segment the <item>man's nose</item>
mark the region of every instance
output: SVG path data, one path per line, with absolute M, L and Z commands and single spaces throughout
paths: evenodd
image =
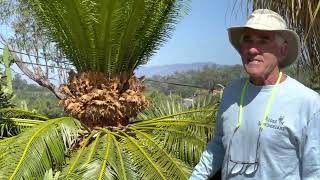
M 248 52 L 249 54 L 254 55 L 259 54 L 259 51 L 257 47 L 251 46 L 250 48 L 249 46 Z

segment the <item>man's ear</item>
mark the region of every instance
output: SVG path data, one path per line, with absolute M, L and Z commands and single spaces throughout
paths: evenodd
M 288 52 L 288 44 L 286 40 L 280 47 L 280 57 L 281 55 L 280 59 L 282 60 L 287 56 Z

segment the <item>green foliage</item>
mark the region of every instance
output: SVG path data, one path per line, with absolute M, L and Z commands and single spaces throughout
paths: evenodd
M 204 101 L 198 100 L 197 106 L 190 109 L 171 99 L 167 101 L 158 101 L 136 118 L 131 119 L 128 126 L 104 127 L 96 128 L 91 131 L 80 125 L 79 121 L 69 117 L 46 120 L 7 118 L 2 124 L 10 122 L 12 127 L 18 126 L 18 132 L 9 131 L 11 136 L 0 141 L 0 179 L 42 179 L 43 177 L 53 179 L 187 179 L 191 172 L 191 168 L 198 160 L 208 141 L 212 138 L 217 106 L 210 104 L 210 100 Z M 178 12 L 185 7 L 185 0 L 98 0 L 74 1 L 24 0 L 25 4 L 36 13 L 40 26 L 45 28 L 52 39 L 74 65 L 78 72 L 90 71 L 101 72 L 108 76 L 125 74 L 130 76 L 136 67 L 147 62 L 153 53 L 167 38 L 179 16 Z M 36 86 L 29 86 L 31 93 L 26 95 L 34 101 L 40 99 L 40 92 Z M 27 90 L 17 94 L 26 94 Z M 19 86 L 24 83 L 13 84 Z M 30 109 L 30 102 L 27 102 Z M 45 96 L 41 93 L 41 98 Z
M 23 177 L 30 179 L 30 177 L 43 177 L 46 171 L 47 170 L 61 166 L 65 160 L 65 152 L 74 142 L 79 130 L 79 122 L 72 118 L 67 117 L 63 118 L 54 119 L 43 122 L 38 125 L 26 130 L 22 133 L 16 136 L 0 141 L 0 179 L 20 179 Z
M 4 90 L 7 94 L 11 95 L 13 93 L 12 84 L 12 72 L 10 67 L 12 63 L 11 59 L 9 57 L 9 51 L 8 47 L 5 47 L 3 51 L 2 62 L 4 65 L 5 69 L 6 81 L 6 85 Z
M 153 104 L 136 118 L 130 120 L 130 125 L 126 127 L 110 127 L 98 128 L 90 132 L 84 132 L 79 125 L 78 121 L 71 118 L 43 119 L 34 113 L 30 113 L 25 116 L 25 122 L 37 121 L 38 124 L 27 128 L 21 133 L 13 137 L 0 140 L 0 179 L 29 179 L 33 177 L 37 179 L 47 178 L 52 179 L 171 179 L 187 179 L 191 173 L 191 169 L 198 160 L 207 143 L 212 138 L 217 105 L 211 96 L 206 98 L 197 100 L 194 107 L 190 108 L 184 107 L 181 102 L 170 99 Z M 20 111 L 21 115 L 17 111 L 9 113 L 10 117 L 21 118 L 24 111 Z
M 19 134 L 25 130 L 26 129 L 42 123 L 43 121 L 48 120 L 48 118 L 39 114 L 22 110 L 15 109 L 9 108 L 1 108 L 0 111 L 0 139 L 15 136 Z
M 69 1 L 33 0 L 31 1 L 23 1 L 36 13 L 39 25 L 47 30 L 47 34 L 51 37 L 74 65 L 79 72 L 88 71 L 102 72 L 108 76 L 116 74 L 131 74 L 136 67 L 147 62 L 156 49 L 168 38 L 173 27 L 180 15 L 179 11 L 184 8 L 186 4 L 184 0 L 161 0 L 157 1 L 151 0 L 103 0 Z
M 0 108 L 3 108 L 14 107 L 14 103 L 13 105 L 12 100 L 13 94 L 10 94 L 6 92 L 3 84 L 1 72 L 0 73 Z
M 163 82 L 172 82 L 174 83 L 194 85 L 205 88 L 206 89 L 200 89 L 192 87 L 179 86 L 175 85 L 155 82 L 150 81 L 146 81 L 146 91 L 158 91 L 166 95 L 173 94 L 179 95 L 184 98 L 191 97 L 198 94 L 207 94 L 211 93 L 211 89 L 218 84 L 226 85 L 232 80 L 243 77 L 247 76 L 241 65 L 233 65 L 235 66 L 211 67 L 206 67 L 201 70 L 197 71 L 191 71 L 180 73 L 176 73 L 172 75 L 168 76 L 154 76 L 150 79 L 152 79 Z
M 62 172 L 64 179 L 67 176 L 71 177 L 75 175 L 79 178 L 79 172 L 83 172 L 84 167 L 91 169 L 90 173 L 84 173 L 80 179 L 86 179 L 90 175 L 92 179 L 100 179 L 103 177 L 109 177 L 112 179 L 139 179 L 139 177 L 145 179 L 187 179 L 191 172 L 191 165 L 198 161 L 201 154 L 207 142 L 211 138 L 213 130 L 215 111 L 209 104 L 210 100 L 200 103 L 198 109 L 187 109 L 179 102 L 169 101 L 158 102 L 147 110 L 139 115 L 136 119 L 132 120 L 129 127 L 109 129 L 101 129 L 91 133 L 85 140 L 83 146 L 71 160 L 67 169 Z
M 8 94 L 4 92 L 1 90 L 0 91 L 0 108 L 3 108 L 14 107 L 14 106 L 11 101 L 11 100 L 13 96 L 13 95 Z M 0 87 L 1 89 L 1 85 Z
M 221 84 L 225 86 L 231 81 L 240 78 L 247 77 L 246 73 L 241 65 L 236 65 L 232 66 L 212 67 L 206 67 L 201 70 L 197 71 L 192 71 L 177 73 L 167 76 L 154 76 L 150 78 L 157 81 L 165 82 L 169 82 L 182 84 L 199 86 L 205 88 L 203 89 L 183 86 L 179 86 L 171 84 L 161 83 L 149 81 L 146 81 L 146 91 L 145 95 L 149 98 L 154 99 L 164 99 L 171 94 L 179 96 L 182 98 L 187 98 L 196 96 L 201 95 L 211 94 L 211 90 L 216 84 Z M 295 65 L 293 65 L 282 70 L 285 73 L 291 77 L 296 79 L 303 84 L 315 90 L 319 91 L 320 85 L 319 75 L 311 72 L 301 70 L 299 71 Z
M 9 59 L 8 49 L 6 48 L 5 47 L 4 52 L 1 58 L 2 59 L 1 63 L 5 62 L 5 72 L 6 76 L 4 77 L 2 72 L 0 70 L 0 108 L 14 107 L 13 103 L 11 101 L 13 96 L 12 91 L 12 78 L 11 74 L 10 63 L 8 63 Z
M 66 115 L 61 107 L 59 107 L 58 103 L 58 99 L 47 89 L 34 84 L 28 84 L 27 81 L 22 79 L 20 75 L 16 75 L 13 81 L 13 88 L 15 92 L 15 98 L 13 99 L 13 103 L 17 106 L 15 107 L 26 110 L 34 111 L 41 114 L 45 114 L 47 116 L 51 118 L 62 117 L 60 116 Z

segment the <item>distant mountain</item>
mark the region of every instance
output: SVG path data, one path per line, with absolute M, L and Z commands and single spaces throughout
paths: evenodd
M 138 68 L 135 72 L 135 73 L 138 77 L 143 75 L 147 77 L 150 77 L 154 75 L 158 75 L 165 76 L 173 74 L 176 72 L 180 73 L 192 70 L 200 70 L 204 68 L 205 66 L 210 67 L 222 67 L 222 65 L 220 65 L 210 62 L 206 62 L 208 63 L 201 63 L 181 64 L 175 64 L 159 66 L 142 66 Z

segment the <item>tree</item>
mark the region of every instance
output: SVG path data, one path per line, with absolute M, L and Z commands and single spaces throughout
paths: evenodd
M 21 131 L 0 141 L 0 177 L 6 179 L 28 179 L 32 177 L 39 178 L 54 176 L 64 179 L 187 179 L 193 166 L 198 159 L 206 144 L 212 136 L 216 108 L 208 98 L 192 109 L 186 109 L 178 103 L 170 101 L 151 103 L 142 94 L 144 88 L 143 79 L 135 77 L 133 73 L 138 66 L 147 62 L 156 49 L 167 39 L 177 20 L 182 9 L 186 7 L 185 0 L 97 0 L 75 1 L 65 0 L 59 1 L 39 0 L 21 1 L 35 13 L 39 27 L 43 27 L 49 36 L 74 66 L 76 70 L 70 72 L 68 84 L 62 85 L 61 103 L 69 113 L 78 119 L 67 117 L 51 119 L 37 115 L 23 119 L 15 117 L 18 112 L 5 109 L 2 116 L 6 119 L 1 125 L 18 127 Z
M 12 94 L 9 94 L 3 91 L 2 85 L 0 83 L 0 108 L 3 108 L 14 107 L 14 106 L 11 101 L 12 97 Z M 1 79 L 1 74 L 0 77 Z
M 0 21 L 5 30 L 0 32 L 0 43 L 5 46 L 8 46 L 10 50 L 10 58 L 20 69 L 28 77 L 40 85 L 47 88 L 55 94 L 59 99 L 60 95 L 58 84 L 66 82 L 67 70 L 73 69 L 72 64 L 65 63 L 65 58 L 62 53 L 50 39 L 45 34 L 44 29 L 37 25 L 34 16 L 34 12 L 25 4 L 18 0 L 7 0 L 5 1 L 0 1 Z
M 59 100 L 46 88 L 40 86 L 36 84 L 28 84 L 26 80 L 21 77 L 20 75 L 16 74 L 13 80 L 13 89 L 15 93 L 15 96 L 12 101 L 16 106 L 16 107 L 21 109 L 33 111 L 38 113 L 43 114 L 51 118 L 56 117 L 60 117 L 66 115 L 66 113 L 64 113 L 63 108 L 58 105 Z
M 11 101 L 12 97 L 13 97 L 12 88 L 12 81 L 10 65 L 8 58 L 8 50 L 6 47 L 4 50 L 3 56 L 0 58 L 2 59 L 1 63 L 3 63 L 5 68 L 4 73 L 0 71 L 0 108 L 3 108 L 14 107 L 14 106 Z M 6 76 L 5 76 L 2 74 L 6 74 Z M 5 78 L 5 82 L 4 80 Z

